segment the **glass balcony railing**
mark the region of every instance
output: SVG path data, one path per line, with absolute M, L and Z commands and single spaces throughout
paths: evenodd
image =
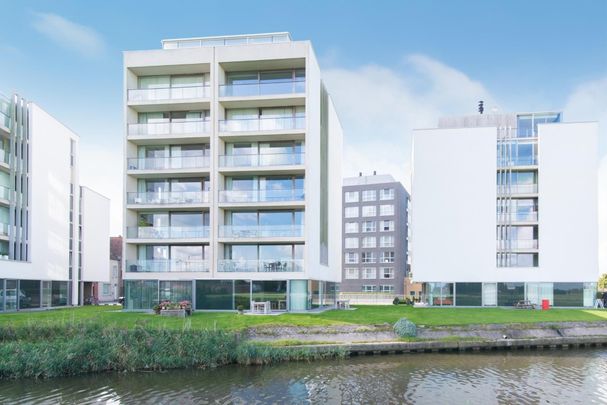
M 500 158 L 497 159 L 497 163 L 498 167 L 524 166 L 532 166 L 537 165 L 537 156 L 518 156 L 520 157 Z
M 199 155 L 201 156 L 189 156 L 165 157 L 128 158 L 128 170 L 160 170 L 181 169 L 185 169 L 208 168 L 210 165 L 210 161 L 209 156 Z
M 288 117 L 254 118 L 250 119 L 232 119 L 219 121 L 219 132 L 243 132 L 287 130 L 304 129 L 305 127 L 305 117 L 294 117 L 290 116 Z
M 538 211 L 532 211 L 530 212 L 521 212 L 499 213 L 497 215 L 497 222 L 536 222 L 538 219 Z
M 9 200 L 10 194 L 10 190 L 9 188 L 4 186 L 0 186 L 0 199 L 5 200 Z
M 506 194 L 534 194 L 538 192 L 538 184 L 512 184 L 510 185 L 498 185 L 497 190 L 499 195 Z
M 220 202 L 240 203 L 257 202 L 273 202 L 296 201 L 305 201 L 304 189 L 271 189 L 269 190 L 224 190 L 219 192 L 219 196 Z
M 206 120 L 199 120 L 195 121 L 173 122 L 145 123 L 128 124 L 128 135 L 139 136 L 160 136 L 171 135 L 194 134 L 205 134 L 210 132 L 210 121 Z
M 0 236 L 8 236 L 9 226 L 8 224 L 0 222 Z
M 244 226 L 224 225 L 219 227 L 219 236 L 227 238 L 255 238 L 278 237 L 304 237 L 304 225 L 270 225 Z
M 0 163 L 3 163 L 8 164 L 9 162 L 9 152 L 3 149 L 0 149 Z
M 259 260 L 242 260 L 222 259 L 218 261 L 218 271 L 221 272 L 302 272 L 304 267 L 304 261 L 300 259 L 281 259 Z
M 190 191 L 188 192 L 131 192 L 127 193 L 127 204 L 133 204 L 188 204 L 207 203 L 209 200 L 209 191 Z
M 497 246 L 498 250 L 512 250 L 517 249 L 521 250 L 526 249 L 538 249 L 538 240 L 532 239 L 526 240 L 497 240 Z
M 171 39 L 162 41 L 163 49 L 193 48 L 198 47 L 211 47 L 237 45 L 248 45 L 265 44 L 289 42 L 291 41 L 290 34 L 285 32 L 286 33 L 261 34 L 243 35 L 220 37 L 188 38 L 182 39 Z
M 282 80 L 280 81 L 264 82 L 220 85 L 219 90 L 219 95 L 222 97 L 240 97 L 257 96 L 305 93 L 305 80 Z
M 184 239 L 205 238 L 209 238 L 209 226 L 177 227 L 162 227 L 149 226 L 145 227 L 127 227 L 127 237 L 131 239 Z
M 205 260 L 164 260 L 158 259 L 156 260 L 143 260 L 127 261 L 126 266 L 126 272 L 132 273 L 139 272 L 209 272 L 209 263 Z
M 6 128 L 10 129 L 10 124 L 11 106 L 11 102 L 7 99 L 4 96 L 0 95 L 0 125 L 4 126 Z
M 300 165 L 304 164 L 304 153 L 273 153 L 271 154 L 260 154 L 238 155 L 225 155 L 219 156 L 219 163 L 220 167 L 251 167 L 272 166 L 295 165 Z
M 208 98 L 210 94 L 210 86 L 189 86 L 185 87 L 166 87 L 142 89 L 128 89 L 128 101 L 137 102 L 159 101 L 168 100 L 176 100 L 195 99 Z

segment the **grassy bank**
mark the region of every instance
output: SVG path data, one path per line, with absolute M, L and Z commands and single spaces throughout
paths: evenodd
M 323 326 L 345 324 L 363 325 L 388 323 L 392 324 L 402 317 L 406 317 L 418 325 L 433 326 L 508 323 L 524 323 L 581 321 L 585 322 L 600 321 L 607 321 L 607 310 L 567 309 L 552 309 L 548 311 L 493 308 L 415 308 L 407 306 L 359 306 L 355 311 L 327 311 L 315 314 L 284 314 L 277 316 L 245 316 L 230 312 L 205 312 L 197 311 L 187 320 L 193 330 L 214 329 L 233 331 L 243 330 L 249 327 L 265 325 L 278 326 L 282 325 L 297 326 Z M 124 328 L 133 328 L 136 324 L 180 330 L 184 324 L 183 319 L 162 317 L 145 313 L 123 312 L 119 311 L 120 307 L 106 306 L 89 306 L 85 307 L 33 312 L 24 312 L 0 314 L 0 327 L 9 325 L 16 326 L 37 323 L 53 324 L 86 320 Z
M 318 349 L 278 347 L 256 344 L 240 340 L 237 333 L 218 330 L 179 330 L 137 325 L 131 328 L 122 328 L 89 321 L 51 323 L 0 327 L 0 379 L 29 378 L 43 378 L 109 371 L 160 370 L 180 368 L 206 368 L 235 363 L 242 364 L 266 364 L 280 361 L 309 360 L 344 356 L 344 350 L 333 348 Z

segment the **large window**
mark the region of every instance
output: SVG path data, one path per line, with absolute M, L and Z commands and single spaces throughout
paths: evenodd
M 394 268 L 390 267 L 382 267 L 381 270 L 381 278 L 386 279 L 393 279 L 394 277 Z
M 381 263 L 394 263 L 395 259 L 395 252 L 391 251 L 387 252 L 381 252 L 381 258 L 380 256 Z
M 271 306 L 272 310 L 287 310 L 287 281 L 252 281 L 252 301 L 261 302 L 269 301 Z
M 376 246 L 376 237 L 368 236 L 362 238 L 362 247 L 365 248 L 375 248 Z
M 525 300 L 524 283 L 497 283 L 497 292 L 498 306 L 514 306 L 520 301 Z
M 346 254 L 345 252 L 345 263 L 350 264 L 357 264 L 358 262 L 358 253 L 351 252 L 347 252 Z
M 370 201 L 375 201 L 376 199 L 376 190 L 364 190 L 362 193 L 362 200 L 363 202 Z
M 453 306 L 453 283 L 445 283 L 432 282 L 428 283 L 423 283 L 423 293 L 429 305 L 438 306 Z
M 363 206 L 362 209 L 362 216 L 365 217 L 369 217 L 376 216 L 377 213 L 376 206 Z
M 364 221 L 362 224 L 362 231 L 363 233 L 372 232 L 376 232 L 376 221 Z
M 166 300 L 170 301 L 175 302 L 187 301 L 192 302 L 192 281 L 160 281 L 159 287 L 160 299 L 161 301 Z
M 376 268 L 372 268 L 366 267 L 362 269 L 362 278 L 365 279 L 376 279 L 377 277 L 377 273 Z
M 385 205 L 380 205 L 380 216 L 385 216 L 394 215 L 394 205 L 392 204 L 387 204 Z
M 363 292 L 370 293 L 374 292 L 377 292 L 377 285 L 362 285 L 361 290 Z
M 344 213 L 345 211 L 345 218 L 357 218 L 359 215 L 359 207 L 346 207 Z
M 456 283 L 455 291 L 456 295 L 456 299 L 455 302 L 457 306 L 482 306 L 482 283 Z
M 561 307 L 579 307 L 584 306 L 584 283 L 554 283 L 554 288 L 553 292 L 554 296 L 554 306 Z
M 345 279 L 358 279 L 359 277 L 359 272 L 358 268 L 345 268 Z
M 380 285 L 380 292 L 385 293 L 393 293 L 394 291 L 394 286 L 392 285 Z
M 358 238 L 345 238 L 345 243 L 344 241 L 345 247 L 345 248 L 350 249 L 354 249 L 358 248 L 359 244 L 358 242 Z
M 376 257 L 375 252 L 362 252 L 361 255 L 361 262 L 364 263 L 376 263 Z
M 394 221 L 392 220 L 385 220 L 381 221 L 381 231 L 394 231 Z
M 200 309 L 225 310 L 234 309 L 233 280 L 196 280 L 196 309 Z M 241 294 L 245 293 L 248 299 L 248 292 L 241 291 Z
M 125 290 L 125 308 L 128 310 L 152 309 L 159 301 L 158 290 L 158 281 L 154 280 L 124 280 Z
M 345 192 L 345 202 L 348 203 L 355 203 L 359 201 L 359 192 L 357 191 L 354 191 L 350 192 Z
M 345 233 L 358 233 L 359 227 L 358 222 L 346 222 L 345 225 Z
M 34 308 L 40 308 L 41 304 L 41 288 L 39 280 L 20 280 L 19 303 L 19 309 Z
M 394 247 L 394 236 L 381 236 L 380 239 L 380 247 L 388 248 L 389 247 Z
M 394 189 L 392 188 L 383 188 L 385 189 L 380 189 L 379 194 L 380 201 L 381 200 L 390 200 L 394 199 Z

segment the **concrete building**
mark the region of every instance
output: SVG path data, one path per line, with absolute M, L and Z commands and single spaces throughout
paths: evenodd
M 331 100 L 321 79 L 319 66 L 309 41 L 293 41 L 288 33 L 265 34 L 162 40 L 162 49 L 124 52 L 125 153 L 126 157 L 124 270 L 125 308 L 131 310 L 148 310 L 160 300 L 191 300 L 195 309 L 249 309 L 251 301 L 270 302 L 272 310 L 300 311 L 333 304 L 336 282 L 340 281 L 340 193 L 330 193 L 341 186 L 341 127 Z
M 382 295 L 381 300 L 391 303 L 394 297 L 404 298 L 404 281 L 407 270 L 408 242 L 408 209 L 409 195 L 405 188 L 390 175 L 374 175 L 361 176 L 343 179 L 343 252 L 342 259 L 343 273 L 340 291 L 343 298 L 348 298 L 358 303 L 370 303 L 378 300 L 378 294 Z
M 596 122 L 564 123 L 560 113 L 542 113 L 496 114 L 440 119 L 438 128 L 417 130 L 413 133 L 412 232 L 412 269 L 415 280 L 424 282 L 424 298 L 430 305 L 485 306 L 511 306 L 525 299 L 539 305 L 545 298 L 554 306 L 574 307 L 592 306 L 598 273 L 597 209 L 598 131 Z
M 109 209 L 98 211 L 90 216 L 87 208 L 89 203 L 88 191 L 83 192 L 79 183 L 78 136 L 35 104 L 15 95 L 10 98 L 0 97 L 0 310 L 14 310 L 77 305 L 81 302 L 83 282 L 97 278 L 96 268 L 108 265 L 107 255 L 102 257 L 103 246 L 98 246 L 95 242 L 96 238 L 105 235 L 106 241 L 109 222 Z

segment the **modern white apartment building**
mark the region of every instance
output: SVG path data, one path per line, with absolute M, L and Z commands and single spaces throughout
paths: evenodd
M 415 280 L 424 282 L 424 297 L 430 305 L 483 306 L 510 306 L 526 299 L 538 305 L 546 298 L 554 306 L 572 307 L 592 306 L 598 275 L 598 224 L 597 213 L 598 127 L 596 122 L 564 123 L 560 113 L 542 113 L 494 114 L 440 119 L 438 128 L 415 130 L 413 136 L 412 227 L 412 269 Z
M 162 49 L 124 52 L 125 153 L 125 226 L 124 261 L 125 308 L 131 310 L 151 309 L 160 300 L 190 300 L 196 309 L 249 309 L 251 301 L 270 301 L 272 310 L 299 311 L 332 304 L 340 274 L 341 238 L 341 170 L 342 132 L 334 107 L 321 79 L 319 67 L 309 41 L 293 41 L 288 33 L 265 34 L 162 40 Z
M 109 235 L 109 205 L 96 206 L 97 196 L 91 196 L 79 186 L 78 136 L 35 104 L 15 95 L 10 98 L 0 97 L 0 311 L 53 307 L 69 305 L 78 305 L 81 301 L 83 282 L 96 280 L 95 268 L 102 265 L 106 270 L 109 264 L 108 255 L 100 257 L 98 252 L 109 249 L 106 242 Z M 95 237 L 105 237 L 106 245 L 97 245 Z M 88 209 L 91 203 L 95 212 Z

